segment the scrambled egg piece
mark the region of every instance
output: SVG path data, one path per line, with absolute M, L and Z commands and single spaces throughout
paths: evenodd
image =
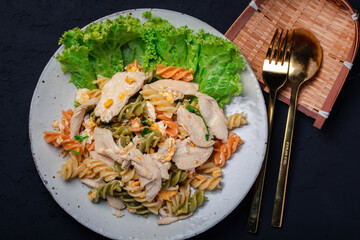
M 83 89 L 79 89 L 76 91 L 76 95 L 75 100 L 76 101 L 81 104 L 82 104 L 90 99 L 89 92 L 90 94 L 90 90 L 85 88 Z
M 175 100 L 184 98 L 184 94 L 179 91 L 173 90 L 168 90 L 166 91 L 160 91 L 159 93 L 163 96 L 164 96 L 165 99 L 170 102 L 173 103 Z

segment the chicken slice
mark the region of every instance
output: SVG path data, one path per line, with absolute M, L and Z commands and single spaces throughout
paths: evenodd
M 162 175 L 166 179 L 164 175 L 164 171 L 167 171 L 166 166 L 158 163 L 156 160 L 152 159 L 150 155 L 146 154 L 142 154 L 139 149 L 134 149 L 129 150 L 129 158 L 131 159 L 131 163 L 135 168 L 138 175 L 139 175 L 140 185 L 141 188 L 145 187 L 145 196 L 148 201 L 152 201 L 156 196 L 161 189 L 162 185 Z M 167 177 L 168 180 L 168 174 Z
M 109 205 L 109 206 L 114 208 L 118 210 L 124 209 L 126 207 L 124 203 L 118 198 L 110 195 L 108 193 L 106 196 L 107 202 Z
M 95 109 L 95 115 L 100 117 L 101 121 L 106 123 L 110 121 L 113 117 L 119 114 L 121 110 L 126 104 L 131 96 L 138 92 L 143 85 L 146 78 L 146 75 L 142 72 L 119 72 L 114 75 L 103 87 L 101 95 L 100 100 Z
M 206 127 L 202 118 L 194 113 L 190 113 L 184 106 L 180 106 L 177 112 L 177 120 L 180 125 L 185 128 L 185 130 L 189 133 L 189 137 L 192 142 L 196 145 L 200 147 L 208 147 L 213 145 L 215 141 L 211 140 L 211 136 L 208 136 L 208 141 L 206 138 L 207 132 Z
M 101 161 L 108 165 L 113 171 L 114 169 L 114 165 L 115 161 L 112 159 L 104 155 L 100 154 L 95 151 L 91 151 L 90 153 L 90 157 L 94 159 L 100 160 Z
M 79 135 L 79 131 L 88 107 L 97 105 L 99 101 L 99 98 L 96 98 L 89 100 L 78 106 L 75 110 L 70 122 L 70 137 L 73 138 L 77 135 Z
M 176 142 L 176 151 L 172 159 L 173 161 L 179 169 L 184 170 L 190 170 L 195 168 L 199 166 L 209 159 L 213 151 L 213 146 L 205 148 L 196 146 L 195 146 L 188 140 L 190 139 L 181 140 L 177 139 Z
M 191 214 L 180 216 L 172 216 L 164 217 L 158 220 L 157 222 L 159 225 L 163 225 L 170 224 L 179 220 L 182 220 L 187 218 L 191 216 L 192 216 L 193 213 L 189 213 Z
M 187 82 L 179 80 L 178 80 L 162 79 L 164 80 L 160 80 L 153 82 L 155 83 L 148 84 L 151 88 L 160 92 L 167 91 L 176 91 L 180 92 L 184 95 L 195 95 L 199 88 L 199 86 L 197 83 Z
M 219 106 L 215 99 L 205 94 L 199 92 L 195 94 L 198 98 L 199 109 L 206 122 L 208 127 L 211 134 L 215 136 L 219 139 L 224 143 L 226 143 L 228 136 L 228 131 L 227 127 L 228 121 L 223 111 Z
M 90 187 L 90 188 L 94 188 L 99 187 L 105 184 L 106 183 L 102 178 L 94 179 L 86 178 L 82 178 L 84 179 L 80 179 L 81 182 L 86 185 Z
M 126 159 L 127 155 L 127 151 L 126 148 L 122 148 L 116 144 L 113 138 L 112 132 L 110 130 L 103 128 L 95 127 L 94 131 L 95 151 L 100 154 L 104 155 L 112 159 L 117 162 L 122 163 L 124 159 Z

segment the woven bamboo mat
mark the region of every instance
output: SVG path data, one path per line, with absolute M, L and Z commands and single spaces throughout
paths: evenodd
M 318 38 L 323 49 L 323 62 L 318 74 L 314 79 L 304 84 L 300 91 L 298 109 L 316 120 L 314 126 L 321 128 L 331 109 L 339 93 L 349 71 L 349 68 L 344 65 L 344 62 L 352 63 L 355 57 L 358 46 L 358 22 L 351 17 L 354 12 L 346 1 L 308 0 L 297 1 L 295 0 L 261 0 L 259 1 L 253 1 L 230 28 L 226 34 L 228 38 L 238 45 L 242 53 L 248 61 L 261 85 L 264 90 L 267 91 L 266 87 L 262 79 L 262 65 L 269 45 L 274 32 L 276 28 L 288 29 L 303 28 L 310 30 Z M 286 84 L 279 93 L 279 99 L 289 104 L 290 92 L 290 87 Z M 255 3 L 255 8 L 251 6 Z

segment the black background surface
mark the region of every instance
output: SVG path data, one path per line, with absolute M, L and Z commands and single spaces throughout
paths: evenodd
M 0 161 L 0 239 L 106 239 L 83 226 L 62 210 L 53 199 L 40 180 L 34 164 L 30 149 L 28 131 L 28 114 L 32 95 L 41 72 L 52 55 L 58 48 L 57 41 L 64 31 L 77 26 L 82 27 L 92 21 L 115 12 L 136 8 L 162 8 L 178 11 L 195 17 L 208 23 L 224 34 L 250 1 L 167 1 L 161 0 L 147 1 L 139 0 L 125 1 L 105 0 L 37 1 L 1 0 L 0 5 Z M 275 113 L 275 121 L 259 229 L 256 235 L 247 233 L 245 229 L 250 203 L 250 193 L 244 200 L 229 216 L 212 228 L 193 239 L 359 239 L 360 231 L 360 171 L 359 142 L 360 128 L 359 124 L 360 112 L 360 65 L 358 56 L 334 107 L 322 130 L 314 128 L 312 119 L 299 112 L 296 119 L 283 226 L 281 229 L 271 228 L 270 223 L 287 110 L 287 105 L 278 101 Z M 360 1 L 351 0 L 353 7 L 360 10 Z

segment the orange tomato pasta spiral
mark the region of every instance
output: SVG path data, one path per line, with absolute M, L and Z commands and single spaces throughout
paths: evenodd
M 125 70 L 129 72 L 140 72 L 142 71 L 142 67 L 141 67 L 140 63 L 137 62 L 137 59 L 135 59 L 133 63 L 131 63 L 125 67 Z
M 243 144 L 243 140 L 237 135 L 235 133 L 231 133 L 226 143 L 224 144 L 218 141 L 215 142 L 214 147 L 214 151 L 216 152 L 214 156 L 214 161 L 219 167 L 223 167 L 226 161 L 226 160 L 230 158 L 232 153 L 236 151 L 238 145 L 239 145 Z
M 61 122 L 62 128 L 60 128 L 60 132 L 66 135 L 70 135 L 70 122 L 73 114 L 73 110 L 72 109 L 68 109 L 67 111 L 62 110 L 63 118 L 62 116 Z
M 69 151 L 71 149 L 79 153 L 80 155 L 83 151 L 84 147 L 81 143 L 74 139 L 72 139 L 67 135 L 63 134 L 60 132 L 44 132 L 44 139 L 47 143 L 51 143 L 56 147 L 62 146 L 66 151 Z
M 166 125 L 166 134 L 176 139 L 178 135 L 179 131 L 179 127 L 178 124 L 173 121 L 172 118 L 166 117 L 160 110 L 159 112 L 156 108 L 156 112 L 159 113 L 156 117 L 157 119 L 162 120 L 163 120 L 164 125 Z
M 52 132 L 48 131 L 44 132 L 44 139 L 47 143 L 51 143 L 56 147 L 62 146 L 67 152 L 71 149 L 72 149 L 80 154 L 82 153 L 84 148 L 82 144 L 76 140 L 70 138 L 70 121 L 73 114 L 73 111 L 70 109 L 66 111 L 62 111 L 63 116 L 61 120 L 60 132 Z
M 185 68 L 181 67 L 175 68 L 177 67 L 171 66 L 166 67 L 160 64 L 157 65 L 156 75 L 160 76 L 160 77 L 168 79 L 170 78 L 174 80 L 178 80 L 189 81 L 193 80 L 193 76 L 192 74 L 194 73 L 193 69 L 186 70 Z

